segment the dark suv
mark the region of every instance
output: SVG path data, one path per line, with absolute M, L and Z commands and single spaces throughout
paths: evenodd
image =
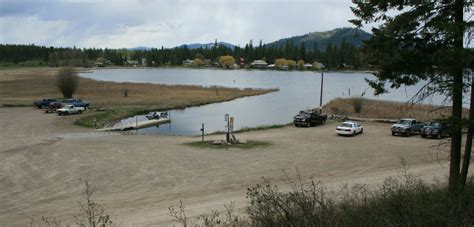
M 434 121 L 429 123 L 421 129 L 421 136 L 422 138 L 431 137 L 439 139 L 446 136 L 451 136 L 451 128 L 449 124 L 445 122 L 438 122 Z

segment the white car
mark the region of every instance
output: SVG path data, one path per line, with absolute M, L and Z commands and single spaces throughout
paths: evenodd
M 336 128 L 336 134 L 341 135 L 351 135 L 353 136 L 360 133 L 363 133 L 363 126 L 356 122 L 348 121 L 349 122 L 344 122 Z

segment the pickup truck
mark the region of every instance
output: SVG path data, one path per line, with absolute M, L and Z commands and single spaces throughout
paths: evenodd
M 295 116 L 293 122 L 295 126 L 304 126 L 308 127 L 310 126 L 314 126 L 318 124 L 325 124 L 325 123 L 327 119 L 327 115 L 320 114 L 319 111 L 311 110 L 307 110 L 303 111 L 299 111 L 301 112 Z
M 78 114 L 80 114 L 86 109 L 83 107 L 77 107 L 73 105 L 67 104 L 65 105 L 63 105 L 63 107 L 59 109 L 56 110 L 57 114 L 60 115 Z
M 85 102 L 80 99 L 66 99 L 62 101 L 63 103 L 67 104 L 71 104 L 77 107 L 84 107 L 85 109 L 89 108 L 90 104 L 87 102 Z
M 413 134 L 420 134 L 422 129 L 426 124 L 421 122 L 421 123 L 416 121 L 415 119 L 403 118 L 402 117 L 397 124 L 392 125 L 391 129 L 392 133 L 393 136 L 397 134 L 404 135 L 408 137 L 409 136 Z
M 50 98 L 46 98 L 38 101 L 34 101 L 33 103 L 34 107 L 35 105 L 36 107 L 41 109 L 45 107 L 48 107 L 50 103 L 54 102 L 58 102 L 56 101 L 58 100 Z

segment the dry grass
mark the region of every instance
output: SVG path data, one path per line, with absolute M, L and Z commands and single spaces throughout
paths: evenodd
M 451 108 L 443 108 L 439 106 L 420 104 L 411 105 L 409 104 L 398 102 L 373 100 L 361 98 L 345 98 L 347 99 L 338 98 L 331 101 L 323 107 L 325 112 L 334 114 L 365 118 L 382 119 L 416 118 L 418 120 L 423 121 L 451 116 Z M 360 113 L 355 113 L 354 102 L 361 105 Z M 468 116 L 468 110 L 463 110 L 463 116 Z
M 167 108 L 200 105 L 210 103 L 231 100 L 239 97 L 257 95 L 270 92 L 272 90 L 244 90 L 228 88 L 218 88 L 217 93 L 215 88 L 206 88 L 195 86 L 175 86 L 161 85 L 146 83 L 122 83 L 98 81 L 86 78 L 80 78 L 79 87 L 75 96 L 90 102 L 93 108 L 100 107 L 143 107 L 160 109 L 165 107 Z M 61 94 L 58 90 L 55 84 L 55 76 L 57 73 L 58 68 L 20 68 L 18 69 L 8 69 L 0 70 L 0 105 L 31 105 L 34 100 L 40 99 L 46 97 L 61 98 Z M 124 90 L 128 90 L 128 97 L 124 97 Z
M 155 110 L 160 110 L 179 109 L 191 106 L 197 106 L 212 103 L 232 100 L 241 97 L 258 95 L 276 91 L 271 89 L 265 90 L 250 89 L 218 88 L 207 88 L 196 86 L 180 86 L 162 85 L 147 83 L 122 83 L 98 81 L 81 77 L 79 81 L 79 87 L 74 97 L 80 98 L 91 103 L 91 109 L 100 108 L 104 107 L 108 110 L 101 112 L 90 112 L 83 115 L 85 116 L 74 122 L 77 125 L 88 127 L 101 127 L 121 119 Z M 17 68 L 15 69 L 4 69 L 0 70 L 0 106 L 32 106 L 32 102 L 47 97 L 61 99 L 62 95 L 56 87 L 56 76 L 59 68 Z M 127 98 L 124 94 L 127 89 Z

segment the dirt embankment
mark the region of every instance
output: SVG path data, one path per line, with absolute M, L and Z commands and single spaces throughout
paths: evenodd
M 65 223 L 72 222 L 72 215 L 78 213 L 77 202 L 81 199 L 84 184 L 78 179 L 86 179 L 92 184 L 95 191 L 93 199 L 103 205 L 116 224 L 129 226 L 138 225 L 171 225 L 171 219 L 168 215 L 168 207 L 182 200 L 186 206 L 187 215 L 191 217 L 208 212 L 213 209 L 222 210 L 229 201 L 236 201 L 237 208 L 242 209 L 246 204 L 245 194 L 247 188 L 262 182 L 262 177 L 284 188 L 287 184 L 282 169 L 290 173 L 290 178 L 295 179 L 294 168 L 298 168 L 304 179 L 312 178 L 335 188 L 345 184 L 361 183 L 380 184 L 385 177 L 397 175 L 400 168 L 400 158 L 406 159 L 410 170 L 428 180 L 438 179 L 444 182 L 447 172 L 447 147 L 437 145 L 444 140 L 423 139 L 418 136 L 407 137 L 392 137 L 388 124 L 374 123 L 364 123 L 364 133 L 353 137 L 338 137 L 334 131 L 337 123 L 330 121 L 326 125 L 309 128 L 296 128 L 292 126 L 276 129 L 237 134 L 238 138 L 267 142 L 272 145 L 247 150 L 229 149 L 224 151 L 212 149 L 200 149 L 182 144 L 200 140 L 200 137 L 149 135 L 125 135 L 117 133 L 100 133 L 67 124 L 71 116 L 63 117 L 41 113 L 37 108 L 0 108 L 0 126 L 2 130 L 0 152 L 0 226 L 28 225 L 31 217 L 38 221 L 43 216 L 57 216 Z M 205 139 L 222 139 L 224 135 L 212 135 Z

